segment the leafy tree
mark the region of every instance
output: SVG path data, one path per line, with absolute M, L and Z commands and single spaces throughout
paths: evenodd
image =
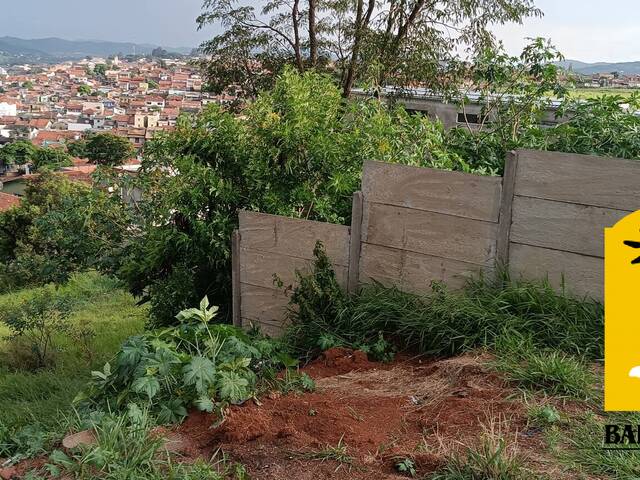
M 158 88 L 159 86 L 158 82 L 154 81 L 156 80 L 149 79 L 147 82 L 149 86 L 149 88 L 153 90 Z
M 71 155 L 78 158 L 87 158 L 87 139 L 79 139 L 81 140 L 72 141 L 67 144 L 67 150 L 69 153 Z
M 636 133 L 640 127 L 640 118 L 634 112 L 640 109 L 640 96 L 634 95 L 628 98 L 609 96 L 588 100 L 576 99 L 567 96 L 567 83 L 559 69 L 553 62 L 562 58 L 555 48 L 543 39 L 534 39 L 517 58 L 507 55 L 500 49 L 488 49 L 480 53 L 472 64 L 460 64 L 455 67 L 465 72 L 470 92 L 480 92 L 479 96 L 472 102 L 467 94 L 456 98 L 465 114 L 474 107 L 479 122 L 452 129 L 447 134 L 446 142 L 450 151 L 458 154 L 476 168 L 486 168 L 498 174 L 502 172 L 506 153 L 510 150 L 522 148 L 640 159 L 640 144 Z M 545 125 L 545 120 L 556 120 L 552 126 Z M 555 114 L 555 118 L 545 118 Z
M 135 149 L 128 139 L 108 133 L 101 134 L 89 135 L 84 146 L 84 152 L 86 157 L 92 162 L 101 165 L 117 166 L 122 164 L 135 155 Z
M 87 96 L 91 94 L 92 90 L 92 89 L 89 85 L 83 84 L 78 87 L 78 95 L 83 96 Z
M 450 65 L 450 70 L 467 79 L 465 90 L 457 90 L 451 94 L 453 101 L 457 102 L 467 123 L 448 133 L 449 147 L 477 167 L 489 167 L 498 173 L 502 171 L 507 151 L 526 145 L 540 147 L 536 143 L 540 136 L 540 126 L 551 111 L 554 102 L 565 97 L 567 92 L 566 83 L 559 68 L 553 63 L 564 58 L 546 39 L 538 38 L 532 40 L 519 56 L 511 56 L 505 53 L 501 45 L 483 50 L 470 62 L 460 62 Z M 468 122 L 469 115 L 473 115 L 478 121 Z
M 100 77 L 104 78 L 106 76 L 107 66 L 108 65 L 102 64 L 98 64 L 94 67 L 93 71 L 94 75 Z
M 122 245 L 124 232 L 131 223 L 128 212 L 118 197 L 109 195 L 88 185 L 71 181 L 62 176 L 45 170 L 37 177 L 30 180 L 20 205 L 0 214 L 0 292 L 29 285 L 65 282 L 74 271 L 90 268 L 100 268 L 106 271 L 112 270 Z
M 63 167 L 73 166 L 72 158 L 64 149 L 56 148 L 39 148 L 36 153 L 34 159 L 34 165 L 37 170 L 47 169 L 54 170 Z
M 628 98 L 617 96 L 607 96 L 586 100 L 579 100 L 569 99 L 564 102 L 559 112 L 560 116 L 567 119 L 553 128 L 544 130 L 545 143 L 539 147 L 551 150 L 571 153 L 590 154 L 640 160 L 640 138 L 637 133 L 640 129 L 640 118 L 634 113 L 640 110 L 640 97 L 637 93 Z
M 69 318 L 71 311 L 71 300 L 63 296 L 59 296 L 53 286 L 48 285 L 16 307 L 6 309 L 0 313 L 0 320 L 9 330 L 11 334 L 8 339 L 22 344 L 28 348 L 32 365 L 21 365 L 22 369 L 26 366 L 38 369 L 52 365 L 55 359 L 54 355 L 56 348 L 56 340 L 62 334 L 70 334 L 73 328 Z
M 202 13 L 197 21 L 200 28 L 212 24 L 222 27 L 223 32 L 201 46 L 202 51 L 213 58 L 207 65 L 210 85 L 241 84 L 249 94 L 255 94 L 272 75 L 279 73 L 284 65 L 293 65 L 301 73 L 307 68 L 320 68 L 334 57 L 344 96 L 348 96 L 356 81 L 372 82 L 376 85 L 394 84 L 402 86 L 425 82 L 433 87 L 441 84 L 440 66 L 454 58 L 454 52 L 462 46 L 477 51 L 493 44 L 494 38 L 490 31 L 490 25 L 521 21 L 524 17 L 541 14 L 531 0 L 383 0 L 358 0 L 351 2 L 340 0 L 309 0 L 303 1 L 265 0 L 256 6 L 243 4 L 235 0 L 205 0 Z
M 120 277 L 127 282 L 132 292 L 150 301 L 156 325 L 174 323 L 174 309 L 186 308 L 205 295 L 221 307 L 222 317 L 229 314 L 230 285 L 231 233 L 237 225 L 238 209 L 255 209 L 269 213 L 341 223 L 349 223 L 352 193 L 358 189 L 363 160 L 376 160 L 466 170 L 468 166 L 456 155 L 450 155 L 443 149 L 444 131 L 441 125 L 420 116 L 411 116 L 400 109 L 390 110 L 377 100 L 344 103 L 340 91 L 328 77 L 308 72 L 302 76 L 290 70 L 281 75 L 273 92 L 261 94 L 257 101 L 246 109 L 242 119 L 216 106 L 209 106 L 197 117 L 181 117 L 175 132 L 159 135 L 146 145 L 141 171 L 132 181 L 145 193 L 138 206 L 142 226 L 128 242 L 127 256 L 121 260 Z
M 24 82 L 23 81 L 22 87 L 28 90 L 29 90 L 33 89 L 34 85 L 32 81 L 28 80 Z
M 165 58 L 169 57 L 169 52 L 161 47 L 157 47 L 152 50 L 152 52 L 151 56 L 157 58 Z
M 36 156 L 37 148 L 34 144 L 26 140 L 19 140 L 0 148 L 0 162 L 6 165 L 24 165 L 33 162 Z

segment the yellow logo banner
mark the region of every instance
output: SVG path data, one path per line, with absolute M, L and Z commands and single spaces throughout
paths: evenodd
M 640 411 L 640 342 L 636 344 L 636 339 L 640 339 L 640 211 L 629 215 L 621 220 L 614 227 L 605 229 L 605 411 Z

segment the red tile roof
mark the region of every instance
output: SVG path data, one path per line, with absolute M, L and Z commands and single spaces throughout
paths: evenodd
M 8 210 L 13 207 L 19 205 L 21 201 L 19 197 L 11 194 L 0 192 L 0 212 Z

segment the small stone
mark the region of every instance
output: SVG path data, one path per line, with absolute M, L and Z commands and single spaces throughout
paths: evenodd
M 87 430 L 72 434 L 67 436 L 63 439 L 62 444 L 65 449 L 72 449 L 76 448 L 80 446 L 89 446 L 94 445 L 97 443 L 94 432 L 91 430 Z

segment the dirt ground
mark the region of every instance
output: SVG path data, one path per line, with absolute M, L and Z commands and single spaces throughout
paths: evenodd
M 257 480 L 390 479 L 406 478 L 397 472 L 395 466 L 401 459 L 412 458 L 420 475 L 437 470 L 451 454 L 477 444 L 483 435 L 500 435 L 517 446 L 520 456 L 524 452 L 532 464 L 547 462 L 535 457 L 543 444 L 538 431 L 527 428 L 523 403 L 512 399 L 514 391 L 486 367 L 489 357 L 468 355 L 440 361 L 400 359 L 390 364 L 371 363 L 363 353 L 333 348 L 303 370 L 316 380 L 317 390 L 313 393 L 283 396 L 275 394 L 230 410 L 225 422 L 217 428 L 211 427 L 217 419 L 212 415 L 195 412 L 170 435 L 173 448 L 187 459 L 219 457 L 223 452 L 232 460 L 244 464 L 252 478 Z M 345 446 L 350 461 L 339 463 L 318 453 L 339 445 Z
M 399 460 L 412 459 L 419 477 L 438 470 L 451 455 L 479 445 L 482 438 L 504 438 L 508 446 L 535 471 L 556 479 L 574 478 L 559 470 L 552 460 L 545 457 L 542 432 L 527 425 L 526 408 L 520 395 L 489 368 L 490 356 L 470 354 L 445 360 L 422 360 L 414 358 L 399 358 L 388 364 L 369 361 L 363 352 L 332 348 L 302 370 L 316 380 L 317 389 L 314 393 L 282 395 L 275 393 L 230 409 L 223 424 L 216 426 L 216 415 L 193 411 L 183 424 L 172 429 L 156 429 L 158 434 L 166 437 L 166 446 L 178 462 L 190 462 L 200 459 L 215 462 L 225 456 L 230 461 L 244 464 L 252 480 L 377 480 L 409 478 L 395 470 Z M 45 459 L 34 459 L 12 468 L 19 476 L 43 463 Z M 339 462 L 322 453 L 342 445 L 343 461 Z

